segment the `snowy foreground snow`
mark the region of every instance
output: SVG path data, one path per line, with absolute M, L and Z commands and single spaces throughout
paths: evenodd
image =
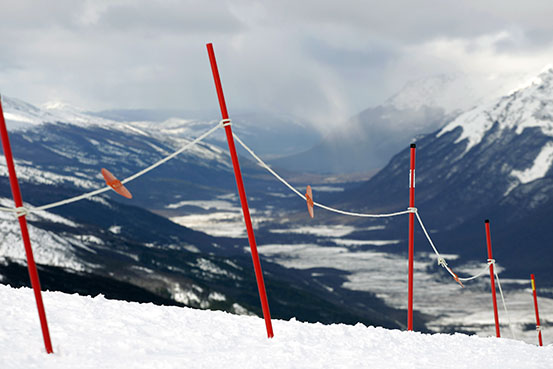
M 0 367 L 4 369 L 13 368 L 198 368 L 386 368 L 487 368 L 553 368 L 553 346 L 539 347 L 510 339 L 480 338 L 475 336 L 438 334 L 432 335 L 364 326 L 308 324 L 295 321 L 273 320 L 275 338 L 267 340 L 263 320 L 255 317 L 177 307 L 161 307 L 150 304 L 131 303 L 52 292 L 43 293 L 55 354 L 47 355 L 44 350 L 32 289 L 14 289 L 0 284 Z

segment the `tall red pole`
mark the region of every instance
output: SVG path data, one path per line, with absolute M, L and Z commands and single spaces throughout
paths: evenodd
M 494 265 L 493 263 L 490 263 L 489 267 L 491 283 L 492 300 L 493 302 L 494 314 L 496 333 L 496 335 L 499 339 L 500 335 L 500 331 L 497 305 L 495 284 Z M 489 220 L 485 220 L 486 238 L 487 243 L 488 259 L 489 261 L 493 260 L 491 240 Z
M 414 262 L 414 220 L 415 214 L 411 212 L 409 215 L 409 234 L 408 238 L 409 248 L 408 275 L 408 330 L 413 331 L 413 284 Z M 409 207 L 414 209 L 415 203 L 415 158 L 416 144 L 410 144 L 410 162 L 409 185 Z
M 48 354 L 53 353 L 45 311 L 41 294 L 41 290 L 39 278 L 33 254 L 25 214 L 18 216 L 23 242 L 26 254 L 29 275 L 34 293 L 36 302 L 46 351 Z M 17 178 L 10 144 L 0 97 L 0 132 L 4 154 L 6 159 L 10 182 L 11 189 L 16 208 L 22 207 L 23 203 L 19 185 Z
M 531 274 L 531 282 L 533 294 L 534 305 L 535 309 L 536 321 L 536 328 L 538 332 L 538 334 L 539 346 L 543 346 L 541 328 L 539 316 L 538 305 L 537 298 L 537 294 L 535 286 L 535 279 L 534 274 Z
M 273 338 L 273 332 L 269 308 L 261 266 L 258 253 L 246 195 L 244 187 L 240 168 L 230 124 L 224 126 L 230 152 L 236 181 L 247 231 L 258 288 L 268 338 Z M 229 119 L 228 113 L 223 92 L 212 43 L 207 43 L 207 48 L 221 111 L 223 121 Z

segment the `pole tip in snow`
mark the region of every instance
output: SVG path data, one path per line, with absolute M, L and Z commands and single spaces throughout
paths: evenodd
M 485 223 L 490 223 L 489 219 L 487 219 L 486 218 Z
M 411 149 L 412 148 L 416 148 L 416 144 L 415 143 L 411 143 L 413 144 L 410 144 Z

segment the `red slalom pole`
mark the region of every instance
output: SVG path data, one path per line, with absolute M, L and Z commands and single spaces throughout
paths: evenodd
M 251 251 L 255 274 L 265 322 L 268 338 L 274 337 L 272 326 L 270 313 L 260 261 L 258 253 L 246 195 L 244 187 L 240 168 L 230 124 L 224 126 L 230 153 L 240 199 L 250 247 Z M 230 122 L 218 69 L 212 43 L 207 43 L 207 48 L 219 102 L 223 121 Z
M 33 255 L 25 214 L 18 214 L 18 218 L 27 259 L 28 270 L 32 287 L 34 292 L 43 336 L 46 351 L 48 354 L 53 353 L 45 311 L 41 294 L 41 290 L 39 278 Z M 22 207 L 23 203 L 19 185 L 16 174 L 12 153 L 0 97 L 0 132 L 4 154 L 6 159 L 10 182 L 11 189 L 16 208 Z
M 492 300 L 493 302 L 494 314 L 496 333 L 496 335 L 499 339 L 500 335 L 500 331 L 497 305 L 495 284 L 494 265 L 493 263 L 490 263 L 489 267 L 491 283 Z M 489 220 L 486 219 L 485 222 L 486 236 L 488 256 L 488 260 L 493 261 L 492 250 Z
M 408 244 L 409 250 L 408 273 L 408 330 L 413 331 L 413 284 L 414 262 L 414 220 L 415 214 L 411 212 L 409 215 L 409 229 Z M 410 144 L 410 162 L 409 185 L 409 207 L 414 209 L 415 203 L 415 158 L 416 144 Z
M 537 294 L 535 286 L 535 279 L 534 274 L 531 274 L 531 282 L 533 294 L 534 305 L 535 309 L 536 321 L 536 329 L 538 333 L 539 346 L 543 346 L 541 328 L 539 316 L 538 304 L 537 299 Z

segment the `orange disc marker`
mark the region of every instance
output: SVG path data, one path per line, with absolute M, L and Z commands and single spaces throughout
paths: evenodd
M 106 169 L 102 168 L 101 172 L 104 178 L 107 185 L 109 186 L 116 192 L 122 196 L 127 197 L 125 198 L 131 199 L 132 195 L 120 181 L 110 172 Z
M 463 283 L 462 283 L 457 275 L 453 272 L 452 272 L 454 276 L 455 281 L 459 283 L 462 288 L 464 288 L 464 287 Z
M 310 185 L 307 186 L 307 191 L 305 195 L 307 204 L 308 211 L 311 218 L 314 218 L 314 204 L 312 190 Z

